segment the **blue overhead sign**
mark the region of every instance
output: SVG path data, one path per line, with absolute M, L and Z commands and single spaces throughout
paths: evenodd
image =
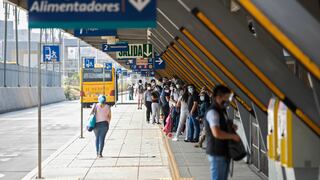
M 165 69 L 166 65 L 165 61 L 160 57 L 158 56 L 156 56 L 153 61 L 154 63 L 154 69 L 159 69 L 157 70 L 161 69 Z
M 113 52 L 124 51 L 128 51 L 129 48 L 128 43 L 118 43 L 116 44 L 102 44 L 102 51 L 105 52 Z
M 120 68 L 119 67 L 116 71 L 117 74 L 121 74 L 122 73 L 122 69 Z
M 117 30 L 115 29 L 99 29 L 93 28 L 85 29 L 81 28 L 83 29 L 78 29 L 74 30 L 74 36 L 78 37 L 85 36 L 117 36 Z
M 84 67 L 87 68 L 94 68 L 95 66 L 95 59 L 93 58 L 84 58 Z
M 44 45 L 43 48 L 43 61 L 46 62 L 60 62 L 60 49 L 58 45 Z
M 108 70 L 112 70 L 112 63 L 105 63 L 105 69 Z
M 28 6 L 29 28 L 63 28 L 67 29 L 69 28 L 73 29 L 88 28 L 113 29 L 122 28 L 151 28 L 156 26 L 156 7 L 157 3 L 156 0 L 80 0 L 28 0 Z

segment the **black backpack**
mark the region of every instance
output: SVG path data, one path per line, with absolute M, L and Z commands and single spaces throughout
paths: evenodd
M 230 158 L 235 161 L 239 161 L 243 159 L 243 158 L 247 156 L 247 153 L 243 143 L 241 139 L 239 142 L 232 141 L 234 140 L 229 140 L 228 143 L 228 153 Z M 228 123 L 228 132 L 231 133 L 236 133 L 232 127 L 232 124 L 234 123 Z

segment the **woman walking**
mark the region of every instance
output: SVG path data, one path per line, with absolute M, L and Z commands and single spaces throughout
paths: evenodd
M 97 156 L 98 158 L 102 158 L 103 157 L 102 154 L 104 146 L 105 138 L 109 128 L 109 126 L 111 119 L 111 111 L 110 106 L 106 104 L 106 96 L 102 95 L 101 94 L 98 98 L 98 102 L 100 102 L 94 106 L 91 114 L 95 113 L 96 117 L 96 124 L 94 128 L 94 133 L 96 137 L 96 142 L 95 140 Z

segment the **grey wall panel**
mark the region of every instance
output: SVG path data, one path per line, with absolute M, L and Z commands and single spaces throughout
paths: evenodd
M 310 117 L 316 124 L 320 125 L 320 119 L 315 108 L 315 103 L 313 99 L 311 89 L 307 87 L 296 77 L 292 74 L 286 66 L 282 63 L 267 49 L 246 30 L 230 13 L 227 9 L 220 4 L 220 2 L 204 0 L 196 3 L 191 0 L 185 0 L 184 2 L 191 7 L 196 7 L 205 12 L 209 19 L 220 28 L 225 35 L 248 57 L 257 68 L 279 88 L 286 96 L 289 100 L 286 105 L 294 104 Z M 209 3 L 212 6 L 208 6 Z

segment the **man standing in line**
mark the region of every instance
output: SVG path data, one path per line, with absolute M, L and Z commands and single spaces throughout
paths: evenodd
M 146 119 L 147 123 L 150 123 L 150 115 L 152 112 L 152 99 L 151 95 L 152 91 L 151 88 L 151 84 L 148 83 L 147 86 L 147 90 L 145 91 L 144 98 L 144 103 L 146 107 L 147 111 L 146 109 Z
M 230 122 L 229 121 L 227 115 L 226 109 L 230 103 L 231 90 L 225 86 L 219 85 L 214 88 L 213 94 L 213 103 L 208 109 L 207 113 L 205 115 L 205 126 L 207 141 L 207 146 L 206 151 L 210 165 L 211 176 L 211 180 L 227 180 L 229 171 L 230 158 L 228 154 L 228 141 L 231 140 L 238 142 L 240 141 L 240 137 L 236 134 L 232 134 L 227 132 L 227 127 Z M 236 130 L 236 125 L 232 127 Z
M 187 119 L 188 126 L 187 135 L 187 139 L 184 141 L 187 142 L 197 142 L 199 141 L 200 131 L 200 123 L 196 118 L 198 115 L 198 110 L 199 96 L 194 85 L 193 84 L 189 84 L 191 85 L 188 85 L 188 90 L 189 94 L 188 103 L 187 101 L 188 107 L 189 115 Z

